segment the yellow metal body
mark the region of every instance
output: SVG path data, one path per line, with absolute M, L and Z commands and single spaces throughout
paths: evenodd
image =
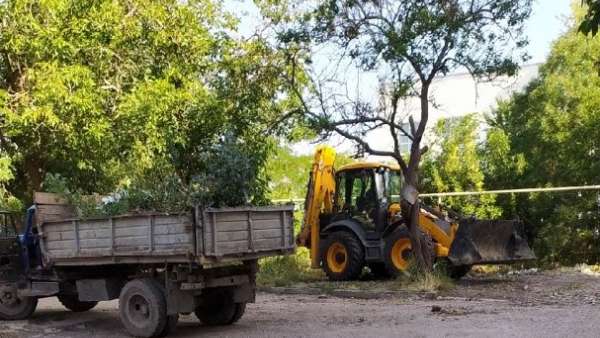
M 319 239 L 320 231 L 319 216 L 323 213 L 328 213 L 332 212 L 333 206 L 333 200 L 335 192 L 335 180 L 334 165 L 336 153 L 333 148 L 326 146 L 319 146 L 316 151 L 313 160 L 305 202 L 305 212 L 301 231 L 297 238 L 297 244 L 301 246 L 310 247 L 311 261 L 312 268 L 320 268 L 319 245 Z
M 305 203 L 305 212 L 301 231 L 297 238 L 297 245 L 310 248 L 311 264 L 313 268 L 320 268 L 319 240 L 320 230 L 319 218 L 322 213 L 331 213 L 333 209 L 333 201 L 335 193 L 335 172 L 333 168 L 336 154 L 333 148 L 326 146 L 318 146 L 314 156 Z M 435 252 L 438 257 L 447 257 L 451 245 L 459 225 L 450 223 L 450 231 L 446 231 L 436 223 L 437 217 L 422 210 L 419 216 L 419 224 L 421 229 L 432 236 L 435 243 Z M 396 171 L 400 169 L 396 166 L 387 164 L 368 162 L 356 162 L 341 167 L 338 171 L 362 169 L 374 169 L 382 167 Z M 405 240 L 395 244 L 393 248 L 393 256 L 397 258 L 393 263 L 402 270 L 406 268 L 408 263 L 402 257 L 402 252 L 410 248 L 410 242 Z M 340 269 L 345 268 L 345 261 L 338 259 L 346 254 L 341 248 L 334 246 L 326 254 L 326 258 L 331 265 Z M 401 211 L 398 202 L 389 206 L 389 216 L 391 220 Z

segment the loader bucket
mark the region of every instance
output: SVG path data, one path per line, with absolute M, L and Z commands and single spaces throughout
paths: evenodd
M 503 220 L 497 221 L 468 219 L 460 222 L 455 238 L 451 245 L 448 258 L 455 265 L 494 264 L 499 264 L 516 262 L 521 261 L 532 260 L 536 258 L 524 237 L 523 224 L 518 221 Z

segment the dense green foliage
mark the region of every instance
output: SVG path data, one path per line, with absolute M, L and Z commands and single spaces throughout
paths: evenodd
M 313 159 L 313 154 L 305 155 L 294 154 L 291 148 L 286 146 L 278 147 L 274 154 L 270 157 L 266 168 L 266 172 L 269 182 L 269 195 L 270 199 L 277 200 L 303 199 L 305 196 Z M 338 153 L 336 156 L 335 166 L 336 168 L 354 161 L 348 154 Z
M 596 35 L 600 26 L 600 0 L 582 0 L 583 4 L 587 5 L 587 12 L 584 18 L 579 27 L 579 31 L 586 35 L 591 33 L 592 37 Z
M 61 176 L 70 192 L 104 194 L 120 189 L 133 187 L 157 196 L 166 189 L 183 190 L 187 196 L 195 196 L 207 203 L 208 193 L 222 193 L 213 202 L 219 204 L 236 204 L 265 199 L 265 181 L 259 179 L 271 145 L 269 138 L 289 129 L 277 122 L 298 104 L 287 96 L 287 84 L 279 79 L 288 70 L 285 53 L 270 48 L 266 40 L 258 36 L 247 39 L 235 38 L 236 19 L 224 11 L 219 1 L 134 0 L 130 1 L 11 0 L 0 2 L 0 153 L 11 160 L 11 177 L 2 176 L 2 183 L 10 193 L 27 201 L 35 190 L 45 189 L 42 184 L 49 173 Z M 233 191 L 217 189 L 227 175 Z M 232 156 L 244 153 L 246 159 L 232 160 Z M 223 192 L 235 198 L 226 201 Z
M 439 120 L 433 131 L 434 143 L 431 150 L 426 156 L 423 164 L 422 191 L 428 192 L 467 191 L 484 191 L 484 180 L 483 161 L 480 146 L 477 139 L 481 121 L 473 114 L 460 118 Z M 481 196 L 457 197 L 448 197 L 443 200 L 444 208 L 450 208 L 464 215 L 472 215 L 482 218 L 497 218 L 500 213 L 500 209 L 494 206 L 495 196 L 485 195 Z
M 600 38 L 587 38 L 573 28 L 555 42 L 547 62 L 541 67 L 539 78 L 528 86 L 524 92 L 514 95 L 510 100 L 502 103 L 491 121 L 495 135 L 507 139 L 509 147 L 505 153 L 511 158 L 522 158 L 525 165 L 507 165 L 490 158 L 490 173 L 485 180 L 489 188 L 508 187 L 560 186 L 598 184 L 600 168 L 600 149 L 597 144 L 600 137 L 600 79 L 597 75 L 597 64 L 600 48 Z M 536 194 L 528 196 L 518 196 L 504 206 L 525 220 L 535 241 L 536 253 L 547 261 L 566 263 L 586 262 L 593 263 L 600 261 L 600 222 L 597 195 L 593 193 Z

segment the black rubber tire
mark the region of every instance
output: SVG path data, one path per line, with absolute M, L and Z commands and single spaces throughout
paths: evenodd
M 321 253 L 321 258 L 323 269 L 330 280 L 335 281 L 346 281 L 355 280 L 359 278 L 365 265 L 364 253 L 364 249 L 362 244 L 356 236 L 346 231 L 337 231 L 328 235 L 323 242 Z M 339 272 L 332 271 L 327 262 L 327 253 L 329 249 L 334 243 L 338 243 L 344 246 L 347 255 L 346 260 L 347 262 L 345 268 Z
M 394 243 L 400 239 L 410 239 L 408 227 L 402 226 L 397 230 L 391 234 L 385 239 L 384 254 L 384 265 L 387 272 L 390 277 L 397 277 L 404 272 L 403 270 L 399 270 L 394 264 L 392 260 L 392 250 Z M 423 249 L 430 254 L 433 263 L 435 260 L 435 252 L 433 240 L 430 234 L 421 232 L 425 239 L 426 247 Z
M 238 321 L 244 314 L 246 306 L 246 302 L 238 303 L 234 302 L 234 290 L 230 288 L 220 288 L 218 289 L 207 289 L 202 296 L 202 304 L 196 308 L 195 313 L 196 317 L 205 325 L 212 326 L 217 326 L 230 325 Z
M 34 313 L 38 303 L 38 299 L 34 297 L 20 297 L 16 296 L 16 289 L 8 289 L 3 290 L 0 289 L 1 293 L 7 292 L 11 293 L 11 297 L 17 297 L 17 299 L 13 301 L 9 304 L 8 302 L 2 302 L 0 299 L 0 320 L 23 320 L 28 318 Z M 0 295 L 1 298 L 4 295 Z
M 90 310 L 94 308 L 99 302 L 93 301 L 80 301 L 77 295 L 59 295 L 57 297 L 60 303 L 66 308 L 73 312 L 85 312 Z
M 161 285 L 153 279 L 148 278 L 146 279 L 136 279 L 128 282 L 123 288 L 119 300 L 119 312 L 121 320 L 127 331 L 133 336 L 146 338 L 159 337 L 165 328 L 168 320 L 166 299 Z
M 453 265 L 449 262 L 448 261 L 447 268 L 446 267 L 447 271 L 449 277 L 455 280 L 458 280 L 464 277 L 471 270 L 472 266 L 473 265 L 461 265 L 459 266 Z
M 179 314 L 175 314 L 177 315 L 168 315 L 167 318 L 167 322 L 164 328 L 158 336 L 159 337 L 165 337 L 172 333 L 175 329 L 178 323 L 179 319 Z
M 374 278 L 379 279 L 388 279 L 392 277 L 393 277 L 389 272 L 385 265 L 385 263 L 381 262 L 377 262 L 379 263 L 372 263 L 368 264 L 368 266 Z

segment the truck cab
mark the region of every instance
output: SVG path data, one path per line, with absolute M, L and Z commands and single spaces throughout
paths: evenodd
M 20 248 L 17 225 L 17 218 L 14 214 L 6 212 L 0 212 L 0 280 L 7 281 L 15 281 L 22 271 L 22 265 L 20 257 Z

